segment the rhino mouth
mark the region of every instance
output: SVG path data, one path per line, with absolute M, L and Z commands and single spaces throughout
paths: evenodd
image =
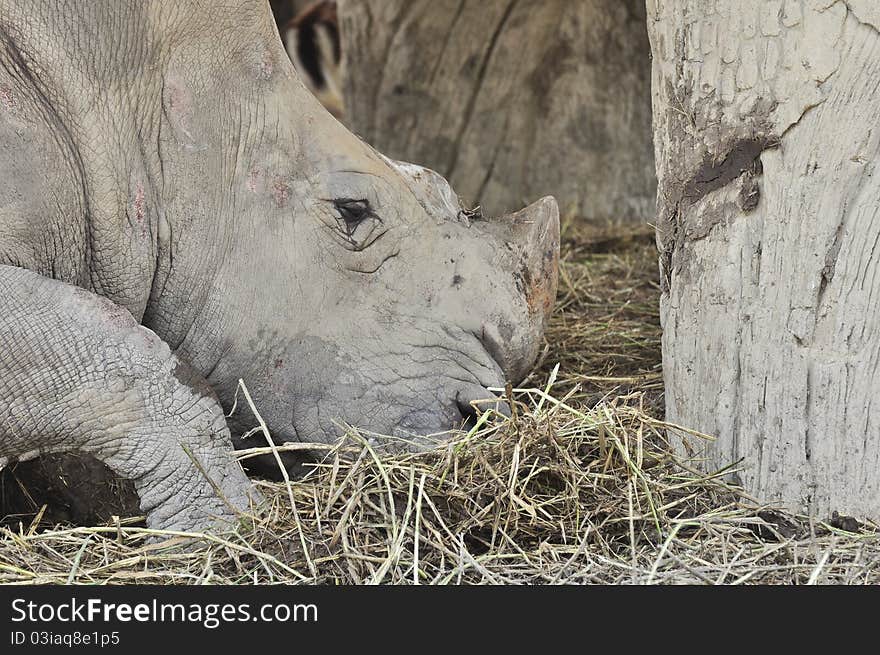
M 498 415 L 510 416 L 510 410 L 506 401 L 484 388 L 480 390 L 470 388 L 457 391 L 446 412 L 433 408 L 422 410 L 416 410 L 407 414 L 391 432 L 391 436 L 374 436 L 375 444 L 393 451 L 410 451 L 421 452 L 435 448 L 448 441 L 458 432 L 468 432 L 484 424 L 488 418 L 481 423 L 481 417 L 488 412 Z M 401 443 L 399 449 L 393 447 L 397 442 Z
M 382 432 L 376 432 L 359 426 L 355 423 L 338 422 L 339 431 L 335 439 L 328 441 L 328 448 L 336 442 L 348 440 L 352 445 L 357 446 L 357 440 L 361 439 L 379 454 L 423 453 L 436 449 L 462 433 L 466 433 L 491 422 L 491 416 L 511 416 L 508 403 L 484 387 L 474 385 L 456 390 L 448 404 L 413 409 L 400 417 L 395 424 Z M 323 449 L 284 450 L 282 446 L 278 454 L 285 469 L 290 477 L 302 477 L 310 468 L 309 463 L 321 461 L 328 453 Z M 241 463 L 249 473 L 280 482 L 283 478 L 275 455 L 261 455 L 249 458 Z M 295 425 L 291 424 L 288 431 L 274 435 L 274 442 L 279 445 L 291 443 L 301 444 L 315 441 L 301 436 Z M 262 436 L 255 435 L 247 447 L 267 446 Z M 484 413 L 490 413 L 489 417 L 480 420 Z M 352 432 L 356 432 L 358 437 L 352 440 Z
M 271 417 L 264 413 L 275 443 L 321 443 L 331 447 L 342 439 L 356 447 L 359 441 L 364 441 L 379 453 L 423 452 L 436 448 L 459 434 L 491 422 L 493 416 L 511 414 L 507 403 L 488 389 L 504 387 L 505 374 L 483 338 L 471 331 L 435 328 L 436 342 L 410 344 L 398 342 L 376 351 L 342 351 L 337 345 L 316 341 L 303 351 L 309 356 L 289 357 L 291 361 L 307 362 L 308 368 L 299 368 L 284 395 L 290 400 L 266 408 Z M 299 475 L 309 469 L 302 464 L 325 459 L 327 447 L 280 452 L 282 462 L 290 475 Z M 277 458 L 271 454 L 248 458 L 243 463 L 250 472 L 276 479 L 281 476 Z M 246 441 L 236 439 L 239 448 L 266 447 L 265 439 L 257 432 Z M 244 433 L 251 424 L 241 423 L 234 432 Z

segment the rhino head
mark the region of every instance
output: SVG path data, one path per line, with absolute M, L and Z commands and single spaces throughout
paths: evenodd
M 262 233 L 254 246 L 266 265 L 248 273 L 259 277 L 255 290 L 235 298 L 247 304 L 253 338 L 238 340 L 228 353 L 224 373 L 240 372 L 278 441 L 329 442 L 353 425 L 387 446 L 417 447 L 435 442 L 439 434 L 465 423 L 475 415 L 474 402 L 494 398 L 489 389 L 520 381 L 536 359 L 556 293 L 559 235 L 557 203 L 548 196 L 513 214 L 490 220 L 465 209 L 444 178 L 427 168 L 388 159 L 364 143 L 310 101 L 308 148 L 300 153 L 289 185 L 283 238 Z M 277 194 L 269 164 L 255 164 L 256 194 Z M 277 466 L 268 457 L 263 463 L 270 471 Z M 251 419 L 245 412 L 238 434 Z
M 386 159 L 332 124 L 326 160 L 317 163 L 297 194 L 298 206 L 292 220 L 302 223 L 289 279 L 296 283 L 277 289 L 286 296 L 286 310 L 272 337 L 259 345 L 269 357 L 260 374 L 250 379 L 266 415 L 283 440 L 322 441 L 337 436 L 347 424 L 414 445 L 464 422 L 476 412 L 472 402 L 494 397 L 488 389 L 519 381 L 535 360 L 555 295 L 559 239 L 558 211 L 554 199 L 545 198 L 513 215 L 489 221 L 465 212 L 443 177 L 427 169 Z
M 193 279 L 181 280 L 156 300 L 148 325 L 177 345 L 179 353 L 205 374 L 227 408 L 232 404 L 239 377 L 244 380 L 276 441 L 330 442 L 351 426 L 414 447 L 472 417 L 475 401 L 494 397 L 488 389 L 519 381 L 536 359 L 556 292 L 559 239 L 558 209 L 553 198 L 546 197 L 512 215 L 489 219 L 465 210 L 444 178 L 431 170 L 386 158 L 346 129 L 309 94 L 295 75 L 276 34 L 262 41 L 239 27 L 240 59 L 259 64 L 220 71 L 210 94 L 196 93 L 186 71 L 170 68 L 165 77 L 166 95 L 170 81 L 185 110 L 168 107 L 169 123 L 179 131 L 178 143 L 166 150 L 167 166 L 217 170 L 197 163 L 222 147 L 194 115 L 242 117 L 243 95 L 256 125 L 233 125 L 242 142 L 222 186 L 210 185 L 222 204 L 216 220 L 176 255 L 175 263 L 187 257 L 199 279 L 213 281 L 193 302 L 183 299 L 180 287 Z M 174 337 L 162 320 L 180 310 L 188 302 L 185 338 Z M 254 425 L 246 410 L 233 417 L 233 433 Z M 180 209 L 216 200 L 189 197 Z

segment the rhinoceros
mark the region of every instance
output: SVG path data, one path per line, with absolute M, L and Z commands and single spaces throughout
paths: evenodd
M 235 0 L 223 4 L 193 1 L 127 3 L 116 0 L 0 0 L 0 462 L 67 450 L 87 453 L 134 482 L 149 527 L 200 530 L 230 519 L 257 497 L 231 446 L 247 426 L 226 418 L 242 378 L 276 442 L 332 442 L 352 427 L 417 449 L 433 434 L 451 429 L 474 412 L 472 401 L 492 396 L 487 390 L 521 378 L 536 358 L 555 295 L 559 240 L 558 211 L 554 199 L 545 197 L 515 214 L 490 221 L 463 209 L 447 182 L 434 171 L 388 159 L 348 131 L 306 91 L 287 58 L 265 0 Z

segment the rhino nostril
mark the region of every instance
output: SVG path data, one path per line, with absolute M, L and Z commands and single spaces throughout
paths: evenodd
M 513 363 L 511 359 L 512 351 L 511 345 L 514 334 L 514 330 L 505 324 L 498 325 L 484 324 L 477 336 L 485 351 L 500 370 L 505 380 L 511 378 Z
M 459 412 L 463 418 L 461 430 L 468 431 L 477 425 L 480 415 L 484 412 L 491 410 L 510 418 L 511 412 L 508 404 L 490 392 L 484 391 L 481 397 L 477 398 L 460 392 L 456 394 L 456 404 Z

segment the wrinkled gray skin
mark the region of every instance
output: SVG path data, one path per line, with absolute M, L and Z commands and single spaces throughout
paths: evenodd
M 0 0 L 0 459 L 75 449 L 94 455 L 134 482 L 151 527 L 199 529 L 231 516 L 256 496 L 230 451 L 222 407 L 230 410 L 239 377 L 244 379 L 277 441 L 334 441 L 347 423 L 418 447 L 429 435 L 451 429 L 472 411 L 469 401 L 491 397 L 487 389 L 520 379 L 535 359 L 555 293 L 559 226 L 555 201 L 545 198 L 516 215 L 492 221 L 467 219 L 444 179 L 427 169 L 389 161 L 346 130 L 303 89 L 282 48 L 268 8 L 262 1 L 125 3 L 114 0 L 51 2 Z M 372 213 L 359 211 L 346 229 L 339 200 L 368 200 Z M 239 409 L 233 432 L 253 426 L 253 417 Z

